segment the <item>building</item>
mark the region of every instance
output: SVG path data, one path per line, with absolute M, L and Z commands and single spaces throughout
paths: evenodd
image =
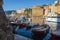
M 26 9 L 22 9 L 20 10 L 16 10 L 11 12 L 9 16 L 15 17 L 13 16 L 20 17 L 22 15 L 24 15 Z
M 45 10 L 45 12 L 44 16 L 50 15 L 49 14 L 50 12 L 54 12 L 54 13 L 60 14 L 60 1 L 58 1 L 60 0 L 56 1 L 52 4 L 47 4 L 43 6 Z M 56 15 L 57 14 L 55 14 L 55 15 Z
M 34 23 L 47 24 L 51 27 L 52 30 L 55 30 L 57 29 L 60 28 L 59 26 L 60 26 L 59 24 L 60 21 L 59 20 L 60 20 L 60 1 L 59 0 L 55 1 L 53 4 L 47 4 L 42 6 L 42 7 L 41 6 L 34 6 L 32 7 L 32 22 L 34 22 Z M 44 20 L 43 18 L 45 18 Z M 43 19 L 43 20 L 42 20 Z
M 44 8 L 41 6 L 33 6 L 32 8 L 31 6 L 32 12 L 32 22 L 35 23 L 43 24 L 43 22 L 44 22 L 42 18 L 44 14 Z
M 51 12 L 51 4 L 45 4 L 47 5 L 43 5 L 45 11 L 44 12 L 44 16 L 46 16 L 50 13 L 48 12 Z
M 48 24 L 51 28 L 53 30 L 60 29 L 60 24 L 59 26 L 60 22 L 60 1 L 58 0 L 59 1 L 55 1 L 54 4 L 44 6 L 45 11 L 45 15 L 44 16 L 46 17 L 45 22 L 45 24 Z
M 26 9 L 24 8 L 20 10 L 16 10 L 16 14 L 19 16 L 23 15 Z

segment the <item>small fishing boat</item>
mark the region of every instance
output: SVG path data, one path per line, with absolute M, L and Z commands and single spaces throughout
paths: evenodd
M 50 27 L 47 25 L 41 25 L 43 26 L 39 27 L 32 28 L 33 38 L 35 40 L 43 40 L 43 39 L 47 34 L 49 31 Z
M 19 24 L 16 22 L 10 22 L 10 25 L 15 26 Z
M 18 26 L 19 24 L 19 28 L 27 27 L 25 26 L 28 24 L 24 23 L 19 23 Z

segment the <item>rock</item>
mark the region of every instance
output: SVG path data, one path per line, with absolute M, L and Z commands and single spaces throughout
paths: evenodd
M 7 37 L 5 36 L 7 36 L 5 32 L 1 29 L 0 30 L 0 40 L 7 40 Z
M 9 27 L 10 23 L 9 25 L 9 20 L 7 19 L 4 11 L 3 10 L 2 6 L 3 0 L 1 0 L 0 3 L 0 40 L 14 40 L 14 36 L 12 32 L 10 25 Z

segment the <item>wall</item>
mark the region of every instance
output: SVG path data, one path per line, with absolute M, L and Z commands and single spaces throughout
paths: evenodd
M 43 20 L 39 18 L 42 17 L 43 17 L 44 13 L 44 11 L 43 7 L 39 6 L 34 6 L 30 9 L 32 9 L 32 22 L 35 23 L 43 24 Z

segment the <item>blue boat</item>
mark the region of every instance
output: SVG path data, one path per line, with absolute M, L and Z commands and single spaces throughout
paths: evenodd
M 15 32 L 16 34 L 27 37 L 28 38 L 34 39 L 33 32 L 32 34 L 32 29 L 31 28 L 27 30 L 27 28 L 26 27 L 22 28 L 16 27 Z M 44 35 L 46 36 L 48 34 Z M 33 28 L 34 28 L 34 27 L 33 26 Z M 49 29 L 48 30 L 49 32 Z M 46 31 L 47 33 L 47 30 Z M 45 37 L 44 37 L 44 38 L 45 38 Z

